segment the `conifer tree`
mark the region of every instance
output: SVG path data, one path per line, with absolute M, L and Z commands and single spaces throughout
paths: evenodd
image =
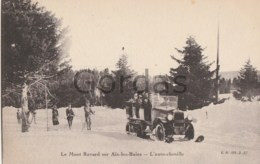
M 112 92 L 107 93 L 105 97 L 106 101 L 110 107 L 111 106 L 113 108 L 122 108 L 127 100 L 128 100 L 133 96 L 132 79 L 133 81 L 134 72 L 135 71 L 131 70 L 127 60 L 127 55 L 123 54 L 122 54 L 119 59 L 116 65 L 117 70 L 113 71 L 111 72 L 113 72 L 112 76 L 113 76 L 115 86 L 114 87 L 111 91 Z M 110 82 L 110 88 L 112 88 L 111 84 Z
M 240 92 L 242 96 L 244 96 L 248 97 L 249 101 L 251 101 L 252 95 L 253 97 L 258 84 L 258 77 L 256 68 L 254 68 L 249 59 L 241 70 L 240 69 L 238 80 L 238 84 L 237 84 L 239 88 L 239 92 Z
M 66 69 L 69 68 L 66 59 L 67 55 L 66 50 L 67 44 L 65 35 L 67 30 L 61 27 L 61 20 L 56 18 L 54 14 L 48 11 L 43 7 L 41 7 L 36 3 L 29 0 L 3 0 L 2 3 L 2 50 L 1 48 L 2 58 L 1 64 L 2 66 L 2 89 L 4 96 L 9 94 L 13 90 L 21 96 L 21 105 L 23 116 L 23 125 L 22 132 L 28 131 L 29 126 L 27 124 L 28 117 L 26 113 L 28 113 L 28 91 L 30 90 L 30 86 L 37 82 L 41 82 L 47 84 L 48 79 L 52 78 Z
M 182 50 L 176 49 L 179 53 L 183 55 L 182 59 L 178 59 L 173 56 L 170 57 L 174 60 L 180 65 L 176 68 L 171 68 L 170 71 L 171 80 L 178 76 L 186 76 L 181 83 L 185 83 L 187 87 L 186 91 L 182 93 L 178 93 L 179 100 L 178 104 L 180 109 L 193 109 L 200 108 L 208 104 L 212 101 L 213 97 L 213 78 L 214 71 L 210 71 L 210 67 L 212 63 L 208 65 L 205 61 L 206 57 L 202 53 L 204 49 L 196 42 L 194 38 L 190 37 L 186 40 L 186 45 Z

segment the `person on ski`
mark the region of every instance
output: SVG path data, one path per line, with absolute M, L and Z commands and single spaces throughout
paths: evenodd
M 84 106 L 85 116 L 85 121 L 87 125 L 87 130 L 91 130 L 91 115 L 94 114 L 94 113 L 91 108 L 90 105 L 89 101 L 87 101 L 85 107 Z
M 52 121 L 54 126 L 59 125 L 58 117 L 59 115 L 57 108 L 57 107 L 55 104 L 52 109 Z
M 66 114 L 68 122 L 69 128 L 70 130 L 71 128 L 73 119 L 75 115 L 72 109 L 71 104 L 70 104 L 66 110 Z

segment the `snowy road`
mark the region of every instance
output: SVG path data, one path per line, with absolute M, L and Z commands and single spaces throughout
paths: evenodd
M 248 163 L 260 163 L 260 127 L 258 118 L 260 118 L 260 102 L 244 103 L 231 99 L 223 104 L 217 105 L 211 105 L 195 111 L 189 111 L 198 121 L 194 124 L 196 136 L 201 134 L 205 136 L 205 141 L 201 143 L 196 143 L 192 141 L 184 142 L 174 142 L 170 144 L 160 142 L 146 139 L 142 139 L 135 136 L 125 134 L 125 130 L 126 118 L 124 110 L 118 109 L 114 110 L 102 107 L 93 107 L 96 113 L 93 117 L 93 122 L 92 131 L 82 130 L 84 118 L 83 109 L 81 108 L 74 109 L 76 116 L 74 119 L 72 130 L 69 130 L 66 121 L 64 108 L 59 109 L 59 115 L 60 126 L 56 129 L 52 126 L 51 117 L 51 110 L 48 111 L 49 121 L 49 132 L 46 131 L 47 122 L 46 111 L 42 110 L 37 111 L 37 124 L 32 124 L 29 133 L 21 133 L 16 118 L 16 109 L 11 107 L 5 107 L 3 110 L 3 152 L 4 164 L 26 164 L 37 163 L 41 164 L 74 163 L 171 163 Z M 206 116 L 206 111 L 208 114 L 208 119 Z

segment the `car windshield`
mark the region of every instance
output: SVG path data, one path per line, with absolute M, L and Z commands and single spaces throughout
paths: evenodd
M 153 107 L 158 107 L 175 108 L 176 110 L 177 106 L 178 98 L 175 96 L 162 96 L 158 94 L 155 94 L 151 96 L 151 100 Z

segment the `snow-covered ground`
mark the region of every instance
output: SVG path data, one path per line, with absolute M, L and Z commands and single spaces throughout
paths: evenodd
M 51 117 L 51 110 L 48 111 L 48 124 L 49 128 L 47 132 L 47 119 L 46 110 L 37 110 L 36 124 L 32 124 L 28 133 L 21 133 L 21 125 L 17 124 L 16 113 L 16 108 L 8 107 L 3 108 L 3 158 L 4 164 L 31 164 L 35 163 L 39 164 L 76 163 L 173 163 L 253 163 L 260 163 L 260 120 L 260 102 L 240 102 L 231 98 L 224 103 L 217 105 L 211 105 L 198 110 L 186 112 L 198 120 L 194 123 L 196 136 L 201 135 L 205 135 L 205 140 L 201 143 L 197 143 L 193 141 L 186 141 L 184 142 L 176 141 L 170 144 L 152 140 L 139 138 L 125 133 L 126 116 L 124 110 L 120 109 L 111 109 L 103 107 L 94 107 L 95 113 L 92 119 L 92 131 L 82 130 L 84 119 L 84 113 L 83 108 L 74 108 L 75 116 L 71 130 L 68 129 L 67 122 L 65 118 L 65 108 L 59 108 L 59 118 L 60 124 L 57 128 L 52 126 Z M 84 153 L 96 154 L 100 156 L 88 156 Z M 71 152 L 78 154 L 82 156 L 73 156 L 69 154 Z M 120 156 L 112 156 L 113 152 L 118 153 Z M 168 156 L 155 156 L 159 154 Z M 121 153 L 129 155 L 123 156 Z

